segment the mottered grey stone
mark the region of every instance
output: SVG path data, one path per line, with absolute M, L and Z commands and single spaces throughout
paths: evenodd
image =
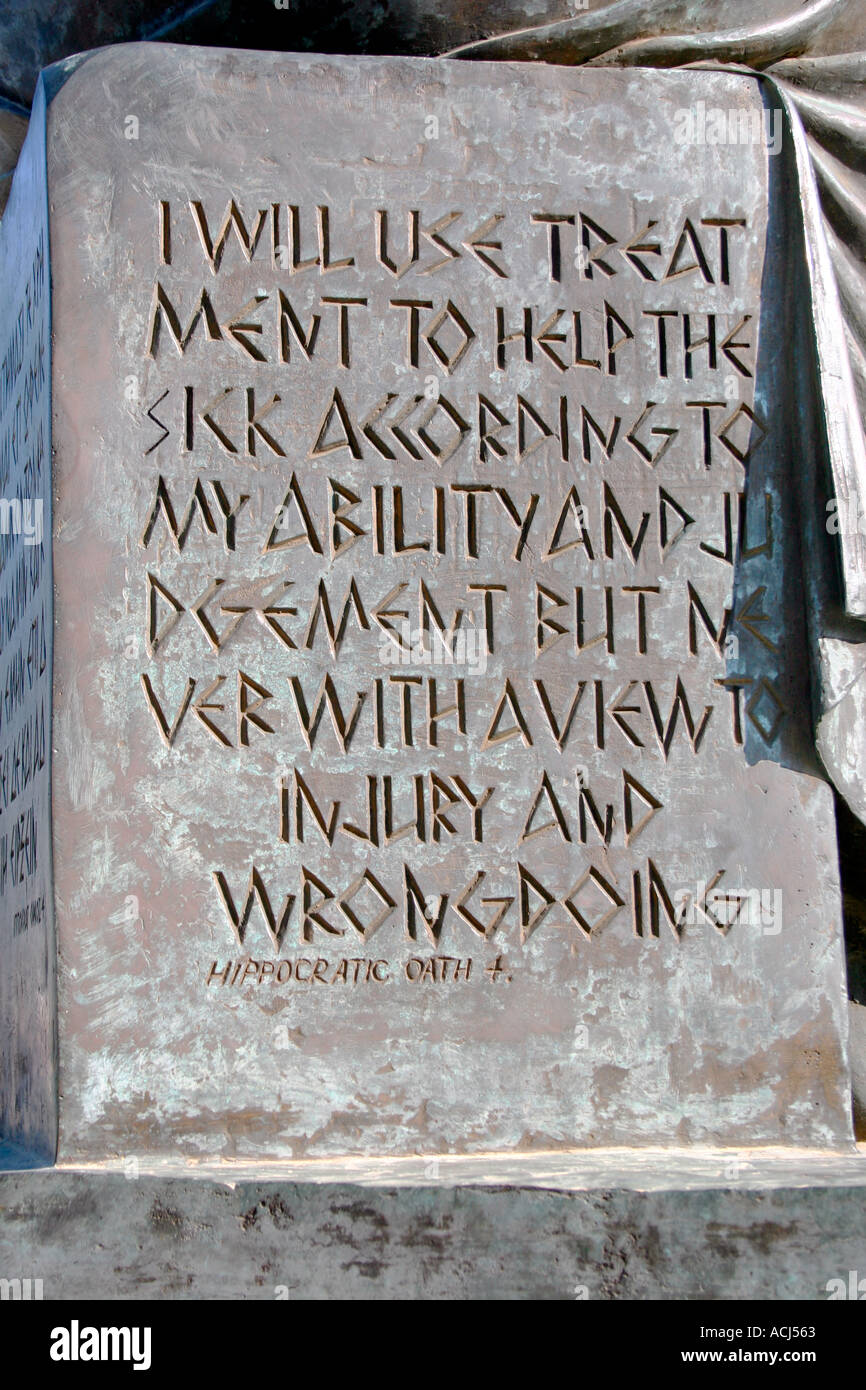
M 58 973 L 59 1155 L 68 1162 L 128 1154 L 257 1159 L 701 1144 L 839 1146 L 851 1140 L 841 919 L 832 795 L 813 752 L 787 356 L 793 242 L 784 235 L 786 193 L 757 83 L 745 75 L 288 55 L 134 45 L 88 55 L 49 103 L 45 141 L 52 299 L 54 653 L 51 787 Z M 4 899 L 3 956 L 23 983 L 52 932 L 16 938 L 10 913 L 42 891 L 36 874 Z M 50 1048 L 32 1041 L 33 1003 L 20 987 L 3 992 L 3 1029 L 47 1086 Z M 3 1087 L 11 1137 L 25 1130 L 10 1070 Z M 705 138 L 721 111 L 725 142 Z M 4 806 L 0 835 L 21 812 Z

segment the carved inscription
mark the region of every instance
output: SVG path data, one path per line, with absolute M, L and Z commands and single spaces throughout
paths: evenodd
M 680 865 L 664 862 L 649 829 L 677 812 L 677 778 L 699 776 L 752 734 L 771 747 L 790 712 L 776 676 L 785 638 L 761 567 L 779 538 L 773 496 L 746 494 L 748 466 L 771 432 L 754 400 L 757 314 L 741 249 L 749 224 L 736 207 L 675 208 L 658 203 L 638 229 L 597 203 L 478 210 L 306 203 L 278 193 L 264 202 L 235 189 L 222 205 L 194 190 L 153 207 L 156 265 L 143 348 L 150 363 L 141 450 L 147 493 L 135 546 L 141 700 L 155 742 L 176 762 L 208 758 L 230 784 L 239 760 L 257 768 L 273 834 L 269 845 L 250 844 L 243 874 L 213 858 L 213 892 L 234 947 L 275 954 L 209 964 L 207 984 L 391 979 L 387 960 L 292 955 L 300 948 L 383 940 L 465 951 L 474 939 L 518 948 L 539 931 L 589 939 L 606 930 L 677 940 L 695 921 L 724 936 L 741 920 L 736 867 L 712 857 L 697 865 L 684 892 Z M 535 265 L 536 281 L 521 290 L 525 265 Z M 370 383 L 369 361 L 381 363 L 379 385 Z

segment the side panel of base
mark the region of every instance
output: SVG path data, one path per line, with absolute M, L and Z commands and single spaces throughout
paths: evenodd
M 0 620 L 0 1110 L 0 1141 L 19 1150 L 17 1161 L 53 1162 L 57 1143 L 57 1050 L 56 955 L 52 861 L 51 773 L 52 660 L 53 646 L 50 256 L 46 175 L 44 90 L 40 86 L 0 230 Z

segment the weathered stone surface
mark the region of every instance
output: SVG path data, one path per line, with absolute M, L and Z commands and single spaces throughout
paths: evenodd
M 812 745 L 789 375 L 780 347 L 792 326 L 783 180 L 766 145 L 759 87 L 750 77 L 307 57 L 138 46 L 89 56 L 51 102 L 47 136 L 53 302 L 55 650 L 53 803 L 59 969 L 60 1154 L 66 1161 L 110 1155 L 268 1158 L 661 1144 L 846 1144 L 851 1132 L 833 802 Z M 760 136 L 722 148 L 684 130 L 709 109 Z M 417 632 L 456 631 L 452 661 L 426 659 Z
M 52 1161 L 56 1143 L 56 1022 L 54 906 L 51 866 L 50 756 L 52 587 L 51 548 L 51 346 L 48 223 L 43 101 L 39 97 L 33 111 L 30 137 L 18 162 L 13 189 L 0 231 L 0 627 L 0 1139 L 19 1146 L 25 1158 Z
M 783 376 L 771 336 L 781 330 L 785 256 L 765 235 L 773 165 L 762 140 L 727 150 L 674 140 L 679 114 L 696 106 L 759 110 L 755 83 L 741 76 L 579 72 L 141 48 L 95 54 L 54 99 L 49 126 L 55 325 L 57 664 L 55 688 L 55 817 L 61 970 L 61 1153 L 316 1154 L 680 1142 L 841 1142 L 849 1132 L 833 808 L 809 747 L 796 533 L 784 477 Z M 483 629 L 496 635 L 484 669 L 399 660 L 400 622 Z M 339 735 L 326 708 L 314 736 L 302 728 L 328 675 L 347 716 L 364 691 L 356 729 Z M 725 531 L 747 476 L 738 456 L 747 454 L 749 534 L 735 575 Z M 386 848 L 384 775 L 392 777 L 398 826 L 422 797 L 425 824 Z M 465 733 L 447 716 L 430 736 L 428 681 L 441 708 L 454 703 L 454 675 L 464 678 Z M 763 919 L 736 921 L 726 894 L 765 894 Z M 241 920 L 253 868 L 267 892 L 278 944 L 269 939 L 260 894 Z M 530 306 L 534 340 L 496 344 L 497 307 L 512 335 Z M 316 984 L 275 978 L 301 959 L 325 961 Z M 341 981 L 341 959 L 387 960 L 376 975 Z M 372 846 L 345 827 L 364 828 L 371 777 L 379 816 Z M 682 349 L 706 333 L 708 312 L 731 350 Z M 497 915 L 481 898 L 513 900 L 488 940 L 476 928 Z M 171 329 L 183 335 L 204 289 L 209 300 L 181 352 Z M 409 245 L 418 208 L 419 257 L 394 274 Z M 230 197 L 241 217 L 214 251 Z M 385 209 L 388 241 L 377 257 L 377 214 Z M 604 251 L 602 228 L 635 252 Z M 615 637 L 600 640 L 608 591 Z M 658 312 L 671 313 L 662 365 Z M 717 218 L 731 220 L 724 267 Z M 162 477 L 179 532 L 158 502 Z M 735 716 L 731 678 L 747 682 Z
M 849 1001 L 849 1032 L 854 1121 L 858 1138 L 862 1138 L 866 1131 L 866 1007 L 853 1001 Z
M 866 1211 L 862 1157 L 842 1159 L 820 1154 L 782 1163 L 770 1156 L 717 1154 L 700 1161 L 678 1152 L 644 1157 L 630 1169 L 615 1154 L 603 1153 L 570 1167 L 544 1154 L 487 1166 L 477 1160 L 443 1161 L 438 1176 L 426 1165 L 383 1165 L 378 1173 L 345 1172 L 305 1182 L 303 1165 L 280 1177 L 259 1174 L 187 1177 L 98 1171 L 64 1171 L 0 1176 L 0 1265 L 5 1277 L 41 1279 L 44 1299 L 146 1299 L 573 1300 L 749 1299 L 822 1301 L 848 1295 L 849 1272 L 866 1266 Z

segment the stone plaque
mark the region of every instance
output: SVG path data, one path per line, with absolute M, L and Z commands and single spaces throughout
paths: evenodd
M 207 51 L 145 45 L 97 52 L 79 66 L 49 105 L 47 141 L 54 349 L 54 839 L 59 970 L 60 1156 L 71 1161 L 121 1155 L 270 1158 L 689 1144 L 838 1146 L 850 1138 L 840 901 L 832 796 L 813 755 L 791 424 L 785 410 L 787 253 L 779 190 L 782 132 L 747 76 Z

